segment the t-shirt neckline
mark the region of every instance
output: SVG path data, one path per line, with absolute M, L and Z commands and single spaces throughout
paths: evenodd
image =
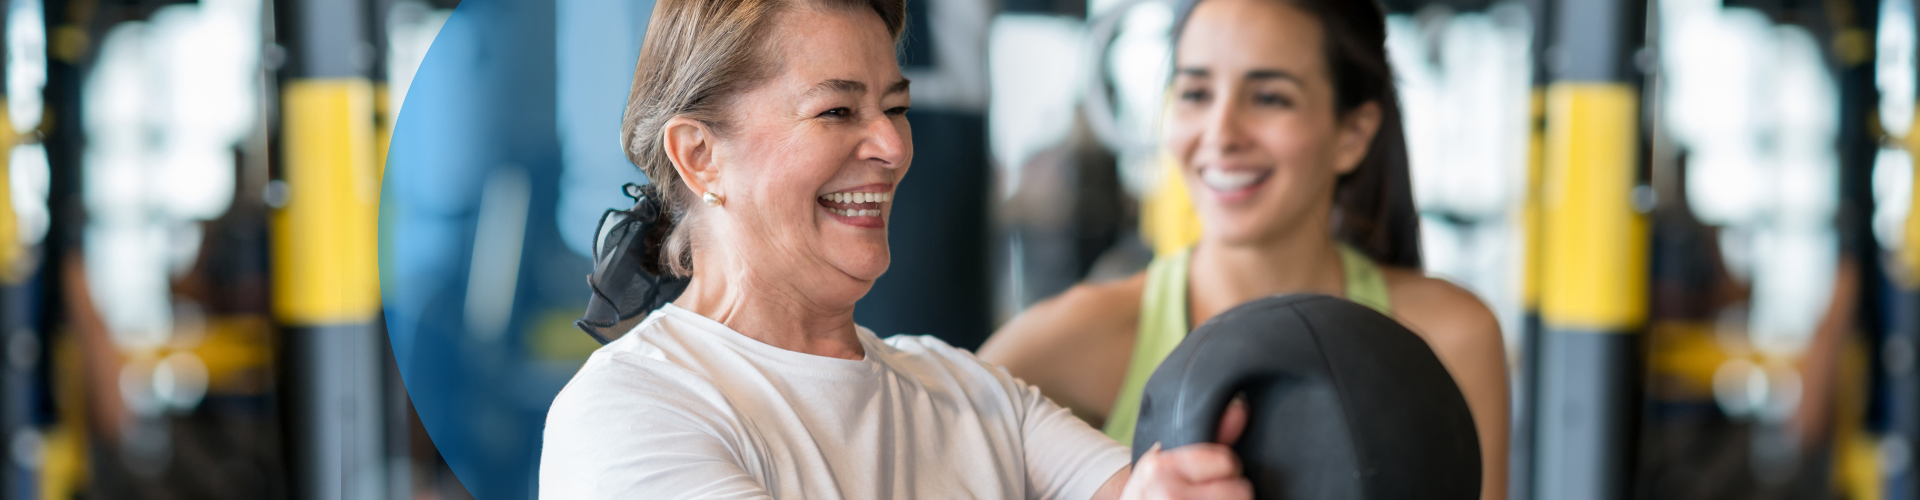
M 661 314 L 694 327 L 703 333 L 753 355 L 798 368 L 861 375 L 870 374 L 879 368 L 878 355 L 880 347 L 884 345 L 869 331 L 863 327 L 856 326 L 856 335 L 863 348 L 863 359 L 854 360 L 817 355 L 790 350 L 771 345 L 750 337 L 708 317 L 668 303 L 659 310 Z

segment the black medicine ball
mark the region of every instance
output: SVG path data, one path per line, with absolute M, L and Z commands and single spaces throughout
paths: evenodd
M 1480 491 L 1481 457 L 1471 412 L 1449 373 L 1421 338 L 1392 319 L 1362 305 L 1323 295 L 1300 294 L 1258 299 L 1218 315 L 1191 333 L 1157 368 L 1146 385 L 1133 444 L 1136 460 L 1157 441 L 1166 449 L 1213 440 L 1224 409 L 1235 396 L 1245 396 L 1249 412 L 1248 427 L 1234 447 L 1259 500 L 1298 500 L 1477 499 Z

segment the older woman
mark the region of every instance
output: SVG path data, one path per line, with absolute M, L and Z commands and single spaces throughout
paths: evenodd
M 673 227 L 647 250 L 667 272 L 691 277 L 684 294 L 593 355 L 553 403 L 549 413 L 539 479 L 542 498 L 1250 498 L 1250 489 L 1225 446 L 1203 444 L 1147 454 L 1129 471 L 1129 452 L 1004 371 L 928 336 L 882 339 L 853 323 L 853 307 L 888 266 L 888 209 L 912 159 L 907 88 L 893 51 L 905 17 L 901 0 L 661 0 L 648 28 L 622 134 L 630 158 L 647 174 Z

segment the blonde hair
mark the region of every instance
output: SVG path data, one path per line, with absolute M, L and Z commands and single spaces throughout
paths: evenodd
M 772 77 L 779 67 L 771 34 L 776 16 L 805 5 L 856 12 L 869 9 L 880 17 L 896 44 L 905 25 L 905 0 L 659 0 L 647 27 L 621 129 L 621 140 L 628 158 L 652 183 L 650 196 L 658 196 L 663 216 L 654 233 L 646 237 L 645 255 L 661 267 L 647 269 L 648 273 L 691 276 L 693 244 L 690 229 L 697 221 L 687 220 L 699 198 L 679 176 L 665 150 L 661 131 L 670 119 L 683 116 L 705 124 L 716 133 L 724 133 L 728 126 L 724 113 L 734 97 Z

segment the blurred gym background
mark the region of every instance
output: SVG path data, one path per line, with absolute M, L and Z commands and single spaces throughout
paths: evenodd
M 0 499 L 530 499 L 545 407 L 596 344 L 569 324 L 584 308 L 590 234 L 601 210 L 628 205 L 618 186 L 642 180 L 615 140 L 650 0 L 5 0 L 0 259 Z M 1920 20 L 1912 0 L 1391 0 L 1390 49 L 1401 85 L 1429 270 L 1472 289 L 1501 316 L 1514 376 L 1514 499 L 1919 499 L 1920 369 L 1920 217 L 1913 217 Z M 1124 277 L 1197 232 L 1155 143 L 1173 12 L 1168 0 L 913 0 L 901 60 L 914 85 L 916 162 L 893 214 L 894 265 L 860 307 L 858 320 L 880 333 L 935 334 L 960 347 L 976 347 L 1001 321 L 1079 281 Z

